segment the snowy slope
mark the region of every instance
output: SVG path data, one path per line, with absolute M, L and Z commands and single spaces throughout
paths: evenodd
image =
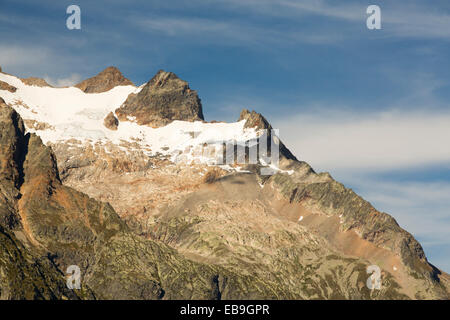
M 110 142 L 120 146 L 124 142 L 137 142 L 144 154 L 153 155 L 159 153 L 172 156 L 173 161 L 187 161 L 213 162 L 216 155 L 200 151 L 205 143 L 213 147 L 222 148 L 222 142 L 236 141 L 241 144 L 260 135 L 254 129 L 244 128 L 245 120 L 234 123 L 212 123 L 175 121 L 164 127 L 154 129 L 146 126 L 141 126 L 132 121 L 120 123 L 117 131 L 108 130 L 102 123 L 109 112 L 114 112 L 126 99 L 130 93 L 138 93 L 142 87 L 137 88 L 133 86 L 118 86 L 106 92 L 100 93 L 85 93 L 76 87 L 61 88 L 41 87 L 25 85 L 21 80 L 13 76 L 0 73 L 0 80 L 6 82 L 18 89 L 14 93 L 4 90 L 0 90 L 0 95 L 6 103 L 14 107 L 24 120 L 34 120 L 48 125 L 46 130 L 36 130 L 32 128 L 27 129 L 38 134 L 46 145 L 50 142 L 55 143 L 73 139 L 94 144 L 106 144 Z

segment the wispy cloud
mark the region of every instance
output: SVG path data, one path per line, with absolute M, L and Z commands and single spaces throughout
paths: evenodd
M 412 111 L 408 112 L 393 110 L 379 113 L 373 112 L 361 112 L 354 111 L 330 111 L 311 114 L 302 114 L 288 119 L 275 121 L 283 138 L 299 157 L 309 162 L 315 167 L 324 170 L 330 169 L 339 170 L 345 169 L 371 171 L 389 170 L 450 163 L 450 150 L 444 141 L 450 141 L 450 111 Z
M 44 77 L 45 74 L 63 73 L 60 71 L 67 71 L 74 63 L 79 61 L 81 59 L 75 55 L 63 54 L 49 47 L 26 44 L 11 44 L 9 45 L 0 45 L 0 62 L 5 72 L 11 73 L 17 76 L 23 77 L 36 76 Z M 47 78 L 52 79 L 52 77 Z
M 223 21 L 201 18 L 190 18 L 180 17 L 176 18 L 156 17 L 146 17 L 141 19 L 137 19 L 134 21 L 147 32 L 156 32 L 161 33 L 167 36 L 176 37 L 184 37 L 189 36 L 189 38 L 201 36 L 206 40 L 210 41 L 213 39 L 220 41 L 226 40 L 235 42 L 252 40 L 252 42 L 256 41 L 259 37 L 258 30 L 249 26 L 243 26 L 241 22 Z
M 383 36 L 387 35 L 400 37 L 421 38 L 437 38 L 450 40 L 450 14 L 437 10 L 429 6 L 416 3 L 392 2 L 386 2 L 386 4 L 380 4 L 382 15 L 383 31 L 381 32 Z M 364 22 L 367 17 L 365 10 L 368 5 L 359 4 L 346 2 L 346 3 L 333 4 L 329 1 L 315 1 L 310 0 L 301 2 L 293 1 L 284 1 L 280 2 L 280 6 L 286 6 L 301 11 L 319 15 L 348 21 L 359 22 Z
M 61 87 L 72 86 L 80 82 L 82 78 L 80 74 L 74 73 L 69 76 L 70 77 L 60 78 L 54 78 L 47 76 L 43 77 L 47 82 L 53 86 L 57 87 Z
M 412 1 L 407 3 L 395 1 L 385 1 L 379 5 L 382 11 L 382 18 L 383 30 L 379 32 L 380 36 L 386 37 L 433 38 L 437 39 L 450 40 L 450 14 L 435 7 L 427 5 L 422 2 Z M 251 0 L 247 1 L 231 0 L 222 1 L 222 3 L 232 7 L 267 16 L 290 19 L 299 19 L 309 16 L 321 17 L 349 23 L 359 23 L 362 28 L 357 28 L 363 31 L 367 17 L 366 9 L 370 3 L 363 3 L 356 1 L 339 2 L 326 0 L 305 0 L 301 1 L 285 0 L 276 2 L 269 0 Z M 354 27 L 353 31 L 347 34 L 348 37 L 354 37 L 357 31 Z
M 398 7 L 392 10 L 386 10 L 384 13 L 384 21 L 386 24 L 386 30 L 396 36 L 414 38 L 432 38 L 450 40 L 450 14 L 429 7 L 419 6 L 407 6 L 403 8 L 400 4 Z
M 335 32 L 326 32 L 322 30 L 316 30 L 313 32 L 297 28 L 293 31 L 266 25 L 263 23 L 250 23 L 240 19 L 220 19 L 177 17 L 164 17 L 155 16 L 151 17 L 133 17 L 134 23 L 140 27 L 142 31 L 163 35 L 180 39 L 184 41 L 208 43 L 223 45 L 236 45 L 249 47 L 257 45 L 278 44 L 306 43 L 313 44 L 330 44 L 335 43 L 341 40 L 340 34 Z
M 329 17 L 334 18 L 351 21 L 365 21 L 365 10 L 367 6 L 360 4 L 343 3 L 341 2 L 338 4 L 332 4 L 328 1 L 317 0 L 315 1 L 308 0 L 303 2 L 295 1 L 280 1 L 280 6 L 288 8 L 292 13 L 292 9 L 298 13 L 306 13 Z
M 22 46 L 8 45 L 2 44 L 4 45 L 0 45 L 0 60 L 3 65 L 7 65 L 9 67 L 28 67 L 48 61 L 50 57 L 51 53 L 49 50 L 43 47 L 26 46 Z

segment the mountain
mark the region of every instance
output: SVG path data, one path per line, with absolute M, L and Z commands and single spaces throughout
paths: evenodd
M 268 295 L 270 291 L 263 282 L 253 278 L 234 274 L 218 266 L 211 266 L 186 259 L 166 245 L 134 235 L 109 204 L 97 201 L 61 183 L 54 154 L 50 148 L 43 145 L 40 138 L 36 134 L 25 133 L 23 121 L 13 109 L 2 103 L 0 107 L 0 128 L 1 166 L 0 239 L 1 252 L 0 259 L 0 291 L 2 299 L 81 299 L 178 299 L 182 298 L 199 299 L 217 299 L 219 277 L 228 281 L 221 285 L 221 289 L 230 291 L 222 296 L 232 298 L 243 298 L 244 291 Z M 83 279 L 81 290 L 69 290 L 65 285 L 64 273 L 69 265 L 79 265 Z M 18 281 L 25 276 L 26 282 Z
M 116 67 L 110 66 L 95 76 L 85 80 L 75 85 L 75 87 L 81 90 L 86 93 L 99 93 L 108 91 L 117 86 L 133 86 L 132 82 L 123 76 L 123 75 Z
M 265 118 L 260 114 L 254 111 L 251 112 L 246 109 L 243 109 L 238 120 L 239 121 L 245 121 L 244 128 L 254 128 L 257 130 L 267 130 L 268 134 L 267 135 L 267 145 L 269 150 L 272 143 L 278 144 L 279 150 L 279 154 L 281 158 L 293 160 L 298 160 L 288 149 L 281 141 L 277 143 L 273 141 L 272 132 L 273 128 Z
M 17 90 L 0 89 L 0 247 L 0 291 L 2 299 L 353 299 L 448 299 L 450 277 L 429 263 L 420 244 L 389 215 L 378 211 L 369 203 L 325 173 L 317 173 L 306 163 L 297 159 L 271 130 L 272 126 L 260 113 L 243 110 L 236 123 L 205 122 L 198 94 L 172 72 L 159 71 L 149 82 L 139 87 L 121 82 L 102 92 L 90 92 L 74 87 L 64 88 L 30 85 L 11 75 L 0 73 L 0 81 Z M 82 275 L 81 290 L 69 290 L 65 285 L 67 267 L 77 265 Z M 376 265 L 381 269 L 381 290 L 371 290 L 367 286 L 367 266 Z M 269 163 L 262 152 L 264 143 L 269 146 L 269 158 L 273 147 L 279 147 L 279 163 Z M 27 283 L 17 282 L 17 273 L 27 278 Z M 271 169 L 272 174 L 264 175 L 262 169 Z M 98 88 L 106 87 L 97 79 Z
M 167 125 L 174 120 L 193 121 L 204 120 L 201 103 L 196 91 L 190 89 L 188 83 L 179 79 L 174 73 L 161 70 L 137 93 L 129 95 L 125 102 L 116 111 L 120 121 L 135 121 L 140 125 L 146 125 L 154 127 L 159 127 Z

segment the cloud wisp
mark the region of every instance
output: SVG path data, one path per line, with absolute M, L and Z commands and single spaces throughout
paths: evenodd
M 48 61 L 51 55 L 50 51 L 44 47 L 23 46 L 7 45 L 0 45 L 0 60 L 3 65 L 7 65 L 9 67 L 20 67 L 24 68 L 33 66 L 37 64 L 44 63 Z
M 258 46 L 260 47 L 268 44 L 277 45 L 283 45 L 295 43 L 303 43 L 320 45 L 327 44 L 333 44 L 339 42 L 342 38 L 341 34 L 336 32 L 331 32 L 320 29 L 314 31 L 291 27 L 294 31 L 281 28 L 276 28 L 268 26 L 261 22 L 257 23 L 252 23 L 238 19 L 216 19 L 192 17 L 172 17 L 154 16 L 152 17 L 135 17 L 131 19 L 143 32 L 150 33 L 154 35 L 163 35 L 168 37 L 218 45 L 233 46 L 243 46 L 247 47 Z
M 55 87 L 63 87 L 72 86 L 80 82 L 82 79 L 81 75 L 76 73 L 72 73 L 69 77 L 61 78 L 55 78 L 47 76 L 43 78 L 49 83 L 49 84 Z
M 361 2 L 353 1 L 340 2 L 338 3 L 326 0 L 307 0 L 301 1 L 285 0 L 276 2 L 268 0 L 252 0 L 246 1 L 232 0 L 222 1 L 222 4 L 226 7 L 241 10 L 268 17 L 288 19 L 301 19 L 309 16 L 320 17 L 337 21 L 351 23 L 360 23 L 363 27 L 367 18 L 366 9 L 369 4 L 361 4 Z M 413 1 L 406 3 L 394 1 L 385 1 L 387 2 L 380 4 L 382 11 L 383 30 L 380 34 L 385 37 L 431 38 L 445 40 L 450 40 L 450 15 L 444 11 L 423 4 L 423 2 Z M 348 36 L 355 33 L 355 28 Z M 358 28 L 362 30 L 365 28 Z
M 311 114 L 304 114 L 282 120 L 276 120 L 275 123 L 286 142 L 300 158 L 308 162 L 318 169 L 325 170 L 332 168 L 336 170 L 348 169 L 352 170 L 377 171 L 401 169 L 450 163 L 450 149 L 444 141 L 450 141 L 450 111 L 413 111 L 409 112 L 392 110 L 379 113 L 369 112 L 359 114 L 355 111 L 333 111 Z

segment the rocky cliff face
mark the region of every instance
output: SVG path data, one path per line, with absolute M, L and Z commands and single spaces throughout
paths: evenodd
M 0 107 L 0 231 L 0 299 L 35 299 L 68 298 L 75 299 L 80 298 L 78 294 L 67 289 L 63 275 L 49 260 L 36 250 L 31 249 L 24 231 L 24 222 L 20 214 L 18 203 L 22 195 L 20 189 L 24 182 L 23 163 L 27 153 L 28 137 L 24 135 L 24 125 L 19 115 L 0 100 Z
M 129 80 L 123 76 L 123 75 L 117 68 L 110 66 L 95 76 L 85 80 L 75 85 L 79 89 L 86 93 L 99 93 L 108 91 L 113 88 L 117 86 L 129 85 L 133 86 L 134 84 Z
M 173 73 L 160 70 L 142 89 L 139 93 L 130 95 L 120 108 L 115 111 L 118 116 L 120 121 L 135 121 L 140 125 L 145 125 L 153 127 L 160 127 L 166 125 L 174 120 L 195 121 L 199 121 L 204 120 L 201 103 L 196 91 L 190 89 L 188 83 L 180 79 Z

